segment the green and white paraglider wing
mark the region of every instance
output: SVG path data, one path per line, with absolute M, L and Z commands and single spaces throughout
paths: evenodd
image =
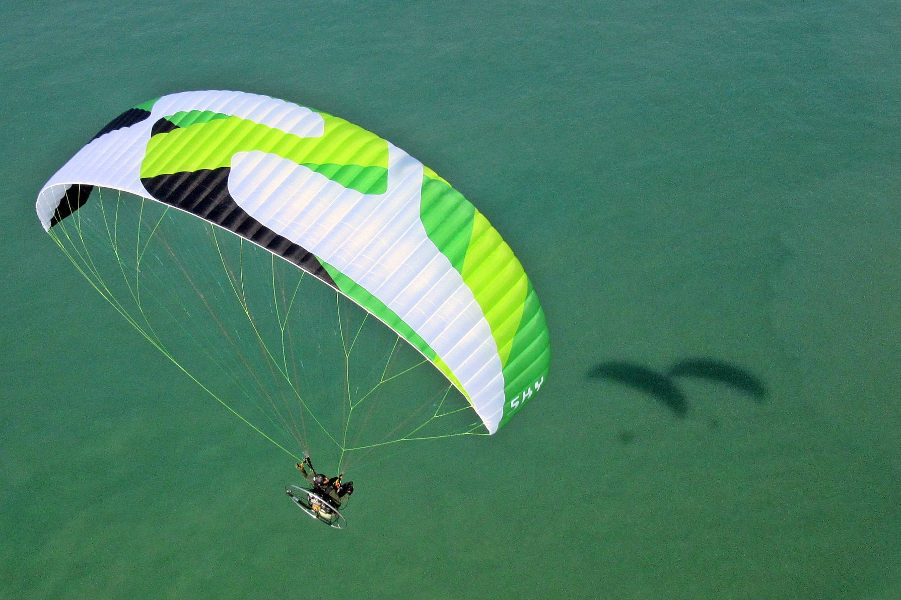
M 250 241 L 323 280 L 388 325 L 433 363 L 465 396 L 490 434 L 495 432 L 539 390 L 547 374 L 549 359 L 548 334 L 541 306 L 520 262 L 483 215 L 448 183 L 408 154 L 372 133 L 334 116 L 265 96 L 229 91 L 196 91 L 168 95 L 132 108 L 106 126 L 46 183 L 36 201 L 37 216 L 48 231 L 87 203 L 93 186 L 120 190 L 185 211 Z

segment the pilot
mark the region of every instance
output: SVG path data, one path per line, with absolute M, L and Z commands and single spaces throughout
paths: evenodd
M 343 484 L 343 474 L 330 478 L 321 473 L 317 473 L 313 467 L 309 456 L 307 454 L 301 463 L 297 463 L 296 467 L 312 485 L 312 491 L 327 501 L 333 504 L 334 508 L 339 508 L 344 498 L 351 495 L 354 490 L 352 481 Z

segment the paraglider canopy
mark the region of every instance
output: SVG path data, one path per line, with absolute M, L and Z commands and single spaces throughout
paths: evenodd
M 198 310 L 178 305 L 167 314 L 193 324 L 201 308 L 236 348 L 260 344 L 267 368 L 300 399 L 299 385 L 292 378 L 289 321 L 296 313 L 299 284 L 287 294 L 272 293 L 267 310 L 278 316 L 273 335 L 280 338 L 281 350 L 273 353 L 253 309 L 251 278 L 260 274 L 244 244 L 250 242 L 297 271 L 316 277 L 392 329 L 431 363 L 462 393 L 486 431 L 492 435 L 541 389 L 548 371 L 549 347 L 545 318 L 532 285 L 511 249 L 478 210 L 447 182 L 410 155 L 377 135 L 329 114 L 265 96 L 231 91 L 196 91 L 171 94 L 131 107 L 107 125 L 42 186 L 35 207 L 41 223 L 88 278 L 147 338 L 190 374 L 157 335 L 159 327 L 149 319 L 150 289 L 140 280 L 166 257 L 153 255 L 155 242 L 173 258 L 167 273 L 213 270 L 225 271 L 226 279 L 203 292 L 194 278 L 186 280 L 199 294 Z M 172 239 L 194 236 L 179 222 L 167 233 L 170 212 L 204 224 L 202 236 L 212 240 L 211 259 L 178 254 Z M 136 197 L 133 265 L 123 267 L 128 200 L 106 201 L 92 190 L 118 190 Z M 209 300 L 219 286 L 247 314 L 253 343 L 240 342 L 233 323 L 222 317 L 224 301 Z M 97 268 L 98 252 L 88 244 L 108 242 L 126 293 L 117 296 Z M 92 201 L 96 207 L 97 236 L 86 236 Z M 230 242 L 223 235 L 238 241 L 232 263 L 224 257 Z M 347 423 L 343 433 L 328 436 L 346 451 Z M 122 295 L 135 302 L 139 313 L 127 313 Z M 182 285 L 163 281 L 161 295 Z M 259 393 L 268 393 L 268 385 L 255 381 Z M 272 280 L 281 270 L 272 262 Z M 161 207 L 157 214 L 144 200 Z M 229 408 L 263 434 L 249 419 Z

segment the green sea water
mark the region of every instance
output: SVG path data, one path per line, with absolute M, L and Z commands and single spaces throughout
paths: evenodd
M 3 2 L 0 48 L 2 235 L 0 447 L 0 598 L 256 598 L 334 596 L 368 598 L 895 598 L 901 595 L 901 233 L 900 7 L 894 2 L 686 2 L 533 3 Z M 551 331 L 552 371 L 539 396 L 498 435 L 423 442 L 376 457 L 351 474 L 357 487 L 345 531 L 331 531 L 300 515 L 282 491 L 297 475 L 286 456 L 215 403 L 142 339 L 83 280 L 39 226 L 32 204 L 43 182 L 101 126 L 136 102 L 190 89 L 239 89 L 287 99 L 346 118 L 393 141 L 445 177 L 484 213 L 515 250 L 538 291 Z M 691 357 L 734 366 L 766 388 L 762 398 L 708 377 L 678 377 L 683 415 L 642 377 L 590 377 L 601 366 L 658 374 Z

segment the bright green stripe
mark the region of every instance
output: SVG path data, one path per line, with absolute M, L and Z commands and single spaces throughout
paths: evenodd
M 548 374 L 550 358 L 549 337 L 544 314 L 534 290 L 529 282 L 521 324 L 513 340 L 509 363 L 504 367 L 505 397 L 504 415 L 499 425 L 501 428 L 529 400 L 520 398 L 519 406 L 514 409 L 510 404 L 510 400 L 531 388 L 533 394 L 538 393 L 534 387 L 535 383 L 543 380 Z
M 366 167 L 355 165 L 348 165 L 300 163 L 304 166 L 323 175 L 347 188 L 351 188 L 366 194 L 380 194 L 385 192 L 387 188 L 387 169 L 380 167 Z
M 456 270 L 462 274 L 464 261 L 471 234 L 475 209 L 461 194 L 444 181 L 425 177 L 423 181 L 420 211 L 421 220 L 428 236 L 436 246 L 450 261 Z
M 482 214 L 475 210 L 472 232 L 462 272 L 464 281 L 471 290 L 482 309 L 496 342 L 502 366 L 510 359 L 514 336 L 518 328 L 528 290 L 528 280 L 521 265 L 510 248 Z
M 549 361 L 548 335 L 543 313 L 525 272 L 509 247 L 487 220 L 463 196 L 444 181 L 425 176 L 422 190 L 421 219 L 429 237 L 460 273 L 479 305 L 495 339 L 503 371 L 506 400 L 501 424 L 506 423 L 518 409 L 514 409 L 508 402 L 531 388 L 547 374 Z M 519 408 L 526 402 L 520 399 Z
M 441 181 L 449 186 L 448 182 L 441 177 L 433 170 L 427 166 L 423 165 L 424 173 L 424 177 L 429 179 Z
M 178 127 L 186 127 L 198 123 L 203 123 L 218 119 L 228 118 L 230 116 L 225 114 L 211 111 L 191 110 L 193 111 L 181 111 L 165 118 Z
M 175 173 L 228 167 L 235 153 L 255 150 L 275 154 L 317 170 L 323 169 L 324 174 L 341 172 L 339 183 L 365 193 L 381 193 L 387 188 L 387 142 L 365 130 L 338 118 L 324 115 L 325 125 L 322 137 L 304 138 L 247 120 L 232 116 L 213 118 L 209 115 L 192 115 L 194 122 L 173 131 L 153 136 L 148 143 L 140 174 L 142 178 Z M 351 165 L 365 169 L 344 171 L 332 165 L 343 166 Z M 188 115 L 178 117 L 186 122 Z

